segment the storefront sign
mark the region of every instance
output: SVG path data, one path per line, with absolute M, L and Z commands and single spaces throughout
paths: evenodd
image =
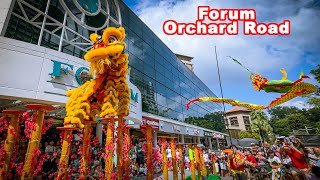
M 198 130 L 194 130 L 194 135 L 199 135 L 200 133 L 200 131 Z
M 212 132 L 208 132 L 204 131 L 204 136 L 207 136 L 212 137 L 213 135 L 213 133 Z
M 180 132 L 181 131 L 181 127 L 177 125 L 173 125 L 173 131 L 176 132 Z
M 159 120 L 155 119 L 148 118 L 146 117 L 142 117 L 142 120 L 141 127 L 143 127 L 147 125 L 152 126 L 153 129 L 157 131 L 159 131 Z
M 223 139 L 225 137 L 223 135 L 215 133 L 213 136 L 214 138 Z

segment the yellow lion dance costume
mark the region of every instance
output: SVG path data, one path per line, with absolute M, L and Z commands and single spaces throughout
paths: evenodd
M 94 121 L 96 115 L 103 117 L 128 116 L 129 111 L 130 93 L 126 79 L 128 64 L 128 54 L 123 53 L 126 45 L 123 41 L 125 37 L 125 31 L 123 27 L 118 28 L 110 27 L 104 30 L 102 36 L 98 36 L 97 34 L 91 34 L 90 39 L 94 44 L 93 48 L 91 49 L 84 55 L 84 59 L 90 63 L 90 73 L 94 78 L 75 89 L 70 90 L 65 94 L 70 98 L 66 104 L 66 116 L 64 120 L 64 127 L 75 128 L 73 127 L 84 128 L 83 120 Z

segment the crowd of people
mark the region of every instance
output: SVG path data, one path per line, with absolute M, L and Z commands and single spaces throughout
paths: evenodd
M 223 150 L 219 149 L 215 150 L 205 147 L 201 148 L 205 165 L 209 174 L 215 174 L 221 176 L 232 176 L 236 179 L 242 180 L 247 179 L 270 179 L 274 180 L 287 179 L 309 179 L 311 180 L 320 178 L 320 147 L 310 147 L 306 148 L 299 138 L 291 137 L 292 138 L 279 137 L 274 144 L 263 143 L 259 145 L 253 143 L 250 148 L 246 148 L 238 147 L 233 145 Z M 36 174 L 37 179 L 52 179 L 57 176 L 58 168 L 58 164 L 61 152 L 61 144 L 59 140 L 54 141 L 50 139 L 49 141 L 43 141 L 40 146 L 40 153 L 39 157 L 43 159 L 42 169 Z M 146 151 L 146 141 L 142 139 L 133 143 L 129 152 L 130 164 L 130 176 L 147 176 Z M 103 145 L 97 141 L 91 144 L 90 149 L 91 159 L 89 162 L 88 179 L 103 179 L 105 162 L 104 157 L 105 150 Z M 68 171 L 71 175 L 71 179 L 79 179 L 79 172 L 81 164 L 81 141 L 75 139 L 71 145 L 71 149 L 69 161 L 69 169 Z M 185 145 L 181 155 L 177 149 L 175 153 L 179 168 L 182 162 L 184 163 L 184 168 L 187 172 L 191 170 L 191 161 L 195 159 L 189 159 L 191 153 Z M 154 174 L 162 174 L 162 168 L 161 145 L 159 142 L 158 146 L 153 147 L 153 156 Z M 173 158 L 170 146 L 167 146 L 166 152 L 168 169 L 171 171 L 173 170 L 172 163 Z M 17 157 L 22 163 L 25 156 L 26 144 L 22 144 L 20 148 L 20 152 Z

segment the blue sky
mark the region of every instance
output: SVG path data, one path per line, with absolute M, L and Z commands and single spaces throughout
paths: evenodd
M 264 1 L 258 0 L 248 1 L 226 0 L 222 1 L 206 0 L 183 0 L 178 1 L 174 0 L 159 1 L 151 0 L 123 0 L 160 38 L 173 52 L 183 54 L 194 57 L 195 73 L 218 97 L 221 97 L 218 80 L 214 51 L 214 46 L 217 47 L 224 97 L 262 105 L 267 105 L 281 94 L 259 92 L 254 90 L 248 77 L 248 72 L 226 57 L 231 56 L 239 60 L 252 71 L 260 74 L 269 79 L 281 79 L 282 75 L 278 69 L 285 68 L 288 74 L 288 79 L 293 81 L 298 79 L 301 69 L 306 75 L 310 75 L 310 70 L 315 69 L 320 62 L 320 34 L 317 27 L 320 25 L 320 1 L 316 0 L 284 0 L 280 1 L 274 0 Z M 179 22 L 191 23 L 196 21 L 197 15 L 197 6 L 207 5 L 213 8 L 255 8 L 258 22 L 262 22 L 266 23 L 275 22 L 279 23 L 287 19 L 291 21 L 291 35 L 287 36 L 244 36 L 240 28 L 238 36 L 170 36 L 163 34 L 162 27 L 164 20 L 173 19 Z M 306 107 L 305 98 L 295 98 L 284 105 L 288 106 Z M 314 84 L 318 84 L 311 75 L 311 79 L 306 81 Z M 226 106 L 227 110 L 234 107 Z M 243 27 L 241 23 L 239 27 Z

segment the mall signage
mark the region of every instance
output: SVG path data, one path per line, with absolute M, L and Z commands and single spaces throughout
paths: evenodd
M 155 119 L 153 119 L 146 117 L 142 117 L 142 121 L 141 126 L 142 127 L 147 125 L 152 126 L 153 129 L 157 131 L 159 131 L 159 120 Z
M 194 135 L 199 135 L 200 133 L 200 131 L 198 130 L 194 130 Z
M 69 75 L 71 74 L 70 71 L 73 73 L 78 84 L 79 85 L 81 85 L 91 78 L 91 77 L 89 74 L 89 69 L 86 67 L 80 67 L 76 69 L 75 70 L 74 65 L 62 62 L 55 60 L 51 60 L 53 63 L 52 73 L 48 74 L 55 78 L 61 78 L 63 74 L 65 75 Z M 130 99 L 135 102 L 138 103 L 138 92 L 135 92 L 131 87 L 130 90 Z
M 173 125 L 173 131 L 176 132 L 180 132 L 181 131 L 181 127 L 177 125 Z
M 219 139 L 223 139 L 223 135 L 215 133 L 213 136 L 215 138 Z
M 204 131 L 204 136 L 207 136 L 212 137 L 213 135 L 213 133 L 212 132 L 208 132 Z

